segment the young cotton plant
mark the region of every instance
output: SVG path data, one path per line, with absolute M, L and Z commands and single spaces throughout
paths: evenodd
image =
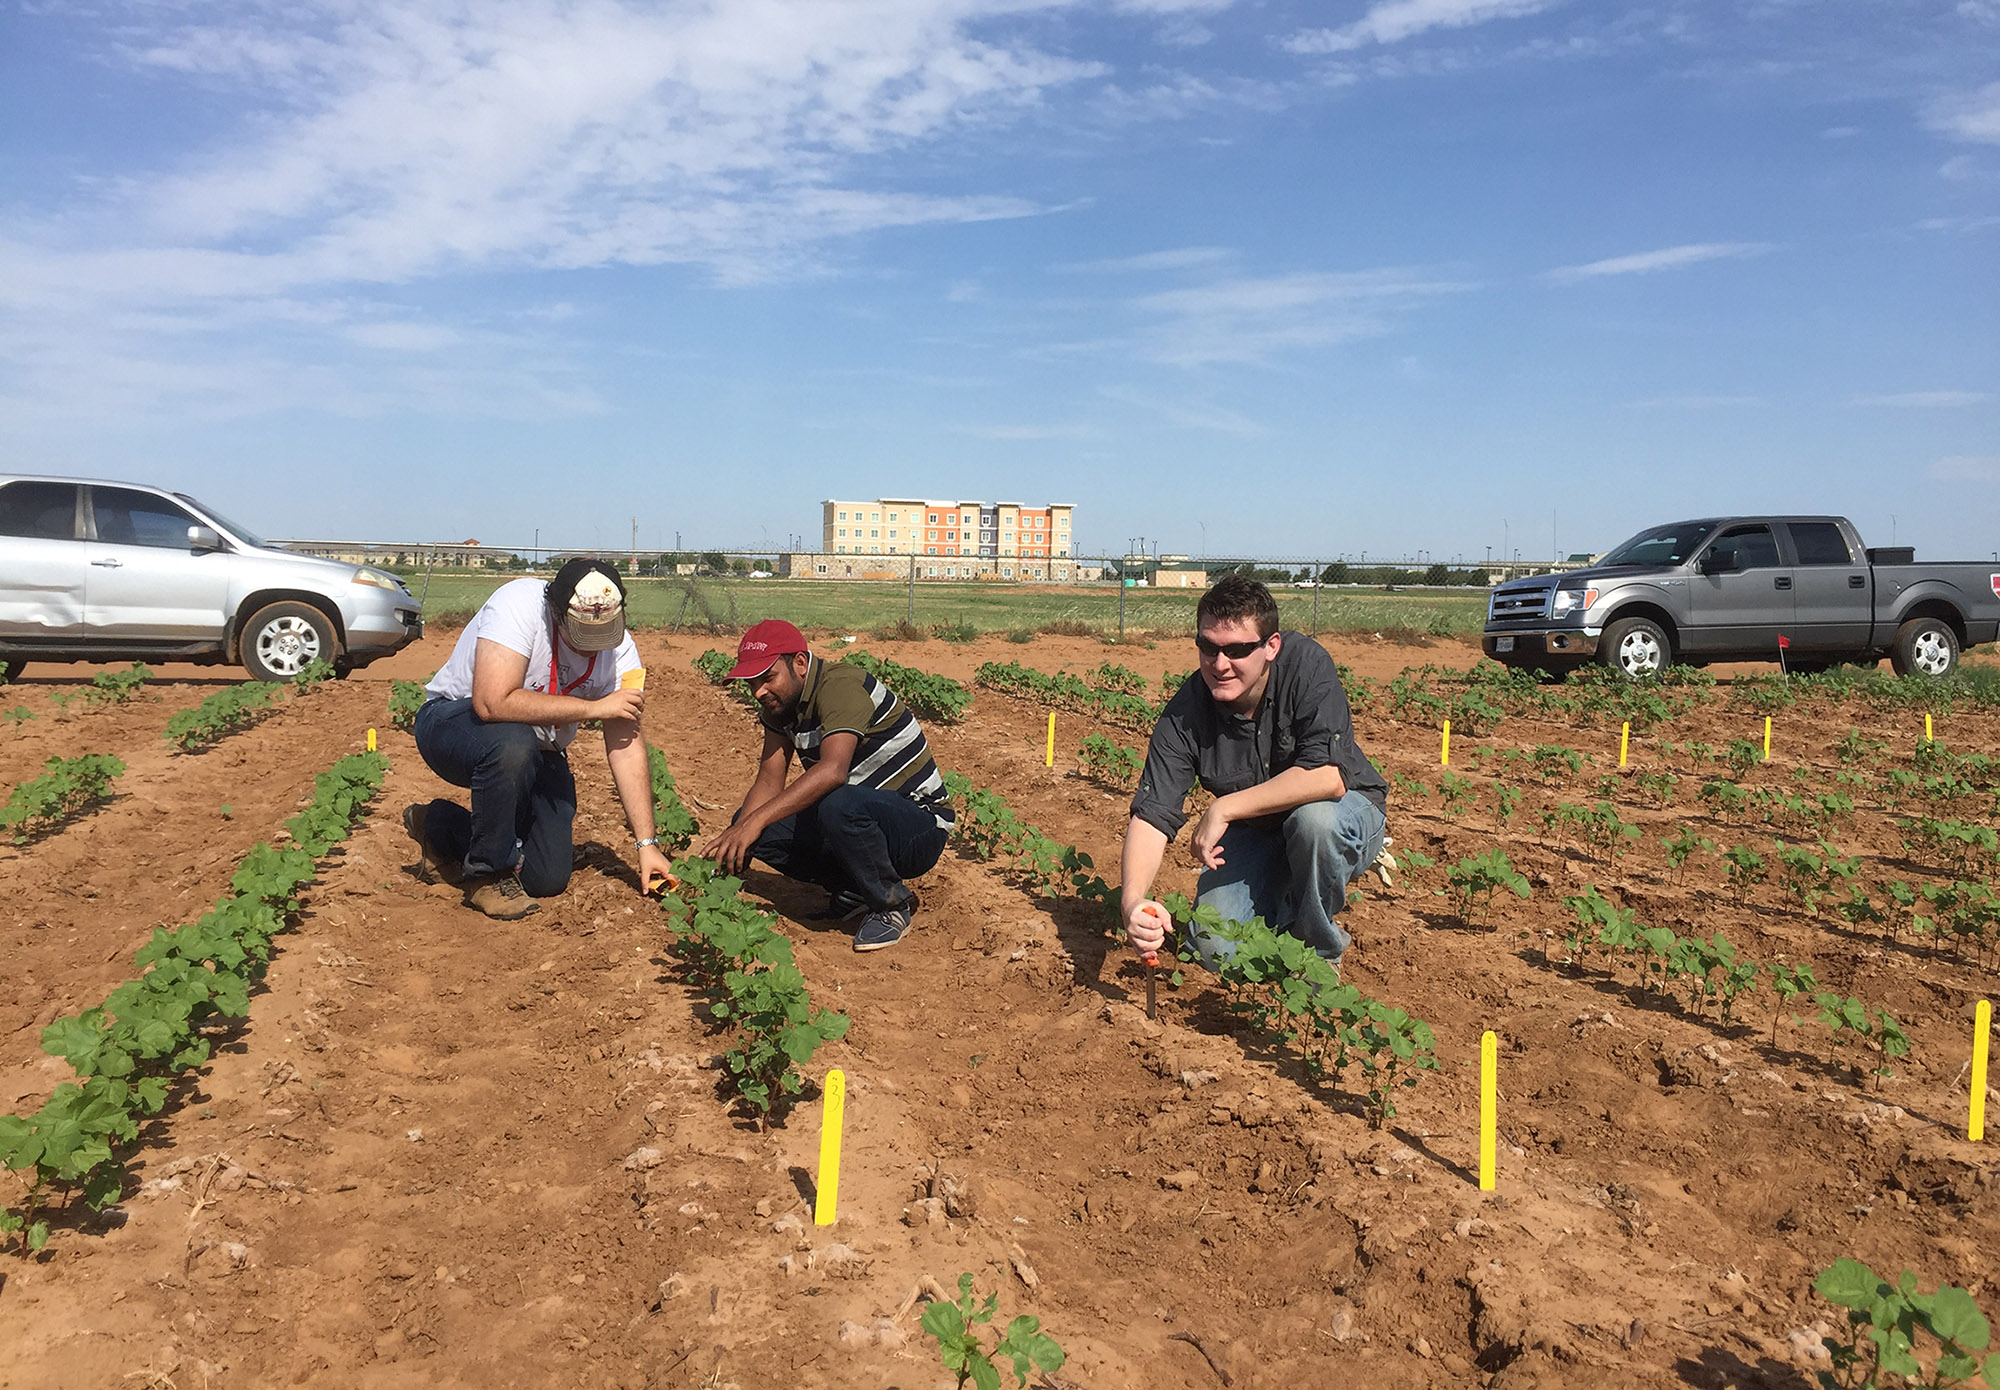
M 23 844 L 34 834 L 44 834 L 54 830 L 109 796 L 110 783 L 126 770 L 124 762 L 111 755 L 91 754 L 69 759 L 53 757 L 46 761 L 42 775 L 16 786 L 4 807 L 0 807 L 0 831 L 12 831 L 14 843 Z
M 413 730 L 417 715 L 426 701 L 427 693 L 424 684 L 395 678 L 391 684 L 391 689 L 387 704 L 387 709 L 392 727 L 407 732 Z
M 954 1301 L 939 1300 L 928 1303 L 919 1321 L 923 1331 L 936 1342 L 945 1369 L 955 1374 L 960 1390 L 970 1381 L 979 1390 L 999 1390 L 1001 1379 L 996 1361 L 1008 1362 L 1019 1386 L 1025 1386 L 1030 1368 L 1052 1373 L 1063 1365 L 1067 1355 L 1054 1339 L 1040 1332 L 1040 1320 L 1027 1314 L 1014 1317 L 999 1340 L 989 1349 L 977 1329 L 993 1321 L 998 1308 L 998 1294 L 989 1294 L 983 1304 L 976 1302 L 972 1293 L 974 1275 L 963 1272 L 958 1281 L 958 1298 Z
M 1136 781 L 1143 766 L 1143 754 L 1136 748 L 1120 744 L 1106 735 L 1093 733 L 1084 737 L 1079 748 L 1079 760 L 1086 777 L 1104 784 L 1121 788 L 1129 787 Z
M 1517 871 L 1504 851 L 1496 847 L 1481 854 L 1464 857 L 1447 868 L 1446 877 L 1450 892 L 1455 895 L 1458 917 L 1469 925 L 1486 923 L 1495 893 L 1504 888 L 1525 901 L 1532 893 L 1528 879 Z
M 1920 1293 L 1916 1277 L 1905 1269 L 1892 1284 L 1861 1262 L 1843 1256 L 1819 1275 L 1812 1287 L 1823 1298 L 1846 1310 L 1852 1341 L 1826 1340 L 1833 1368 L 1817 1372 L 1823 1390 L 1881 1390 L 1898 1385 L 1917 1390 L 1945 1390 L 1962 1384 L 2000 1390 L 2000 1355 L 1981 1355 L 1990 1343 L 1990 1325 L 1967 1290 L 1946 1284 L 1931 1294 Z

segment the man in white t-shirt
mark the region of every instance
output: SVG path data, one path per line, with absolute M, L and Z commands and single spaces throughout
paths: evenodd
M 643 667 L 625 625 L 624 589 L 613 567 L 599 560 L 572 559 L 549 582 L 523 577 L 499 587 L 467 625 L 446 664 L 433 678 L 415 724 L 416 743 L 426 763 L 447 782 L 470 789 L 471 809 L 440 799 L 406 808 L 405 826 L 421 848 L 425 869 L 464 886 L 467 903 L 494 918 L 513 921 L 537 909 L 531 898 L 560 895 L 570 879 L 576 792 L 565 752 L 583 719 L 603 720 L 606 759 L 636 842 L 641 890 L 669 873 L 655 836 L 649 768 L 639 725 L 644 703 Z M 639 673 L 628 689 L 625 676 Z

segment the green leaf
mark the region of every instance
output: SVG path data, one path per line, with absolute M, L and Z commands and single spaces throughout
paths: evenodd
M 1940 1339 L 1947 1341 L 1966 1351 L 1983 1351 L 1990 1339 L 1990 1326 L 1967 1290 L 1953 1286 L 1944 1286 L 1935 1295 L 1929 1318 L 1931 1329 Z
M 1837 1305 L 1850 1309 L 1865 1310 L 1872 1306 L 1884 1284 L 1866 1264 L 1843 1256 L 1819 1276 L 1812 1286 L 1815 1292 Z
M 49 1227 L 45 1221 L 35 1223 L 28 1229 L 26 1238 L 28 1249 L 33 1253 L 40 1253 L 46 1245 L 49 1234 Z

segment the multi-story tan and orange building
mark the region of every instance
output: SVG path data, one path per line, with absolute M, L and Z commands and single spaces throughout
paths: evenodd
M 1051 504 L 1035 507 L 1013 502 L 946 501 L 906 498 L 881 498 L 868 501 L 827 500 L 823 505 L 822 553 L 838 555 L 909 555 L 1038 560 L 1073 556 L 1073 505 Z

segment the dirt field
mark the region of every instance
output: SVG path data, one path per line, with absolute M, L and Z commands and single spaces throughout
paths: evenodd
M 413 875 L 399 808 L 447 792 L 384 713 L 388 677 L 423 678 L 449 651 L 444 633 L 195 756 L 168 756 L 164 721 L 226 678 L 169 666 L 150 703 L 58 715 L 49 700 L 88 680 L 88 668 L 39 668 L 0 699 L 43 715 L 0 738 L 0 782 L 11 785 L 52 755 L 111 751 L 131 764 L 113 803 L 35 845 L 1 849 L 0 1113 L 34 1108 L 70 1070 L 38 1050 L 37 1029 L 123 980 L 149 931 L 205 910 L 251 843 L 272 836 L 324 767 L 377 726 L 392 766 L 381 802 L 323 872 L 240 1032 L 143 1137 L 124 1204 L 104 1219 L 62 1220 L 41 1258 L 0 1257 L 0 1386 L 932 1387 L 953 1384 L 917 1327 L 919 1280 L 972 1272 L 1008 1316 L 1033 1312 L 1070 1355 L 1051 1387 L 1530 1386 L 1807 1386 L 1830 1310 L 1807 1286 L 1838 1255 L 1969 1287 L 1990 1314 L 1999 1277 L 1992 1162 L 1963 1138 L 1971 1007 L 1992 985 L 1981 963 L 1796 908 L 1773 883 L 1742 891 L 1703 853 L 1676 884 L 1658 841 L 1684 823 L 1723 846 L 1772 838 L 1752 813 L 1712 813 L 1686 745 L 1762 734 L 1725 696 L 1633 743 L 1631 771 L 1617 778 L 1618 730 L 1507 719 L 1490 738 L 1454 738 L 1452 767 L 1479 784 L 1474 806 L 1448 816 L 1437 795 L 1391 797 L 1395 844 L 1445 860 L 1503 844 L 1534 892 L 1497 899 L 1489 933 L 1452 915 L 1439 866 L 1364 889 L 1345 978 L 1431 1022 L 1441 1061 L 1386 1132 L 1225 1011 L 1221 987 L 1196 973 L 1146 1021 L 1142 971 L 1081 903 L 1035 899 L 1000 869 L 945 852 L 911 936 L 891 952 L 856 956 L 845 931 L 798 922 L 823 896 L 754 870 L 747 891 L 782 913 L 815 998 L 851 1015 L 852 1031 L 814 1060 L 850 1078 L 839 1224 L 812 1226 L 819 1106 L 764 1134 L 718 1101 L 714 1038 L 625 865 L 630 843 L 592 736 L 577 741 L 582 865 L 568 893 L 520 923 L 491 923 Z M 1811 962 L 1822 983 L 1894 1013 L 1914 1047 L 1879 1086 L 1813 1022 L 1697 1019 L 1620 971 L 1563 964 L 1564 898 L 1587 884 L 1681 933 L 1722 931 L 1758 961 Z M 1045 712 L 982 690 L 962 725 L 929 729 L 939 758 L 1114 875 L 1127 798 L 1075 772 L 1082 735 L 1144 736 L 1063 717 L 1055 769 L 1041 766 Z M 709 640 L 646 635 L 648 728 L 705 826 L 721 827 L 746 785 L 758 739 L 747 714 L 688 666 Z M 1781 712 L 1772 757 L 1743 783 L 1828 790 L 1850 725 L 1889 746 L 1869 767 L 1906 767 L 1922 721 L 1846 703 Z M 1109 658 L 1153 676 L 1193 667 L 1193 651 L 1049 638 L 865 645 L 906 664 L 966 679 L 986 659 L 1084 671 Z M 1542 837 L 1541 808 L 1594 800 L 1604 775 L 1646 837 L 1616 860 Z M 1923 876 L 1882 811 L 1862 793 L 1829 839 L 1864 860 L 1863 882 Z M 1437 783 L 1438 730 L 1366 713 L 1359 738 L 1384 771 Z M 1498 1192 L 1476 1190 L 1478 1038 L 1502 1038 Z M 1377 683 L 1418 662 L 1471 666 L 1475 648 L 1336 641 L 1335 656 Z M 1559 744 L 1591 761 L 1544 784 L 1474 750 Z M 1952 749 L 2000 755 L 2000 716 L 1954 712 L 1936 730 Z M 964 1215 L 927 1222 L 913 1201 L 928 1169 L 965 1181 Z M 1681 782 L 1664 810 L 1634 780 L 1666 768 Z M 1502 830 L 1492 785 L 1504 774 L 1525 798 Z M 1183 838 L 1167 886 L 1192 888 Z

